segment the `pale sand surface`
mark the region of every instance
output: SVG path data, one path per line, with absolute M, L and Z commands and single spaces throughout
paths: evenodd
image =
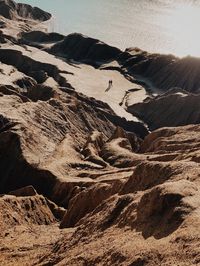
M 133 120 L 138 121 L 136 117 L 134 117 L 130 114 L 124 109 L 124 105 L 120 106 L 119 104 L 122 100 L 126 92 L 131 89 L 139 89 L 139 90 L 128 94 L 131 95 L 131 101 L 129 100 L 129 104 L 137 103 L 143 101 L 147 96 L 145 89 L 139 85 L 133 83 L 127 79 L 120 73 L 116 70 L 101 70 L 85 64 L 75 64 L 77 63 L 70 64 L 59 59 L 52 55 L 45 52 L 29 46 L 24 47 L 13 45 L 8 47 L 11 49 L 20 50 L 23 54 L 28 56 L 35 60 L 48 63 L 55 65 L 62 71 L 72 72 L 72 74 L 61 73 L 68 81 L 77 91 L 101 101 L 108 103 L 117 115 L 124 117 L 128 120 Z M 113 80 L 113 85 L 109 91 L 105 92 L 108 87 L 109 80 Z M 55 85 L 55 83 L 51 85 L 51 79 L 48 79 L 48 86 Z
M 125 117 L 129 120 L 133 120 L 133 116 L 126 112 L 126 110 L 122 107 L 118 105 L 122 100 L 127 90 L 134 89 L 141 89 L 138 91 L 133 93 L 133 97 L 135 102 L 139 102 L 145 99 L 147 96 L 144 88 L 127 80 L 124 76 L 117 71 L 109 70 L 102 70 L 96 69 L 91 66 L 85 65 L 80 65 L 80 67 L 75 71 L 73 76 L 68 77 L 69 82 L 75 87 L 77 91 L 81 92 L 88 96 L 93 97 L 104 102 L 108 103 L 113 110 L 114 110 L 117 115 Z M 109 80 L 113 80 L 113 85 L 109 91 L 105 92 L 108 87 Z

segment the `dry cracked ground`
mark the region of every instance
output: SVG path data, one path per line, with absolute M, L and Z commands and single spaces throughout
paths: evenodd
M 60 265 L 108 265 L 141 266 L 174 265 L 181 266 L 200 265 L 200 133 L 199 80 L 200 59 L 188 57 L 181 59 L 171 56 L 152 54 L 136 49 L 128 49 L 123 52 L 94 39 L 79 34 L 63 35 L 45 32 L 45 22 L 52 16 L 44 11 L 27 5 L 17 4 L 10 0 L 0 0 L 0 160 L 0 266 L 35 265 L 47 266 Z M 105 92 L 109 79 L 113 79 L 113 86 L 109 91 Z

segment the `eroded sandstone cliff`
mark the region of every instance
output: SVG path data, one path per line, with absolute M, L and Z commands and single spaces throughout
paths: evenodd
M 199 94 L 198 59 L 187 58 L 179 59 L 173 56 L 151 55 L 138 49 L 129 49 L 124 52 L 94 39 L 78 34 L 72 34 L 66 37 L 56 33 L 46 33 L 35 28 L 39 22 L 50 18 L 49 14 L 36 8 L 6 0 L 0 2 L 1 21 L 2 25 L 0 55 L 0 213 L 0 265 L 128 265 L 132 266 L 151 265 L 198 265 L 200 261 L 199 235 L 200 215 L 200 157 Z M 108 78 L 113 78 L 114 86 L 109 92 L 105 92 Z M 18 21 L 20 15 L 25 21 Z M 127 111 L 137 116 L 131 116 Z

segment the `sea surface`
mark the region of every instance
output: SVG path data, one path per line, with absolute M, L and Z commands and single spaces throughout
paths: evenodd
M 111 45 L 124 49 L 128 47 L 138 47 L 148 51 L 168 54 L 169 53 L 182 57 L 187 55 L 200 56 L 200 1 L 180 0 L 22 0 L 16 2 L 22 2 L 37 6 L 53 14 L 53 18 L 49 24 L 49 30 L 67 34 L 74 32 L 78 32 L 91 37 L 97 38 Z

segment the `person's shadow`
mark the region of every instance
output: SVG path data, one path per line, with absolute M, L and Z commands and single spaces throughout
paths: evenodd
M 112 81 L 110 79 L 108 86 L 108 88 L 104 91 L 106 92 L 110 90 L 112 86 Z

